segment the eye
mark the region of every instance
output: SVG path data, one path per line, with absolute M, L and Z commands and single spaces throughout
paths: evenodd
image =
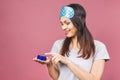
M 70 23 L 71 22 L 66 22 L 66 25 L 69 25 Z

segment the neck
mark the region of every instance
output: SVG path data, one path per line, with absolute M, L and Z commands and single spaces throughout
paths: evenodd
M 76 36 L 72 38 L 72 40 L 71 44 L 70 44 L 72 48 L 80 48 L 80 45 L 77 40 L 77 36 Z

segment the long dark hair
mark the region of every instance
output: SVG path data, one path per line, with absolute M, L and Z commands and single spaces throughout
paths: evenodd
M 80 57 L 87 59 L 90 57 L 91 57 L 91 54 L 93 56 L 95 52 L 95 47 L 93 38 L 91 34 L 86 25 L 86 19 L 85 21 L 86 17 L 86 13 L 84 8 L 79 4 L 69 4 L 71 5 L 66 5 L 73 8 L 75 13 L 74 17 L 70 18 L 70 19 L 75 27 L 76 27 L 78 31 L 77 32 L 77 40 L 80 45 L 80 49 L 78 53 L 80 53 L 80 51 L 82 51 L 82 55 Z M 69 47 L 72 40 L 72 38 L 70 37 L 66 37 L 64 41 L 63 45 L 61 49 L 61 55 L 65 56 L 65 55 L 69 56 L 69 51 L 70 53 Z

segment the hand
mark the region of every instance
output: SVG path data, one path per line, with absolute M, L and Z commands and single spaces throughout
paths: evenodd
M 52 58 L 53 59 L 51 59 L 53 64 L 58 64 L 60 62 L 64 64 L 68 64 L 67 63 L 69 60 L 63 56 L 58 53 L 45 53 L 45 55 Z
M 48 59 L 46 61 L 38 59 L 37 58 L 36 56 L 34 59 L 33 57 L 33 60 L 39 63 L 44 64 L 49 64 L 50 63 L 50 59 L 46 58 Z

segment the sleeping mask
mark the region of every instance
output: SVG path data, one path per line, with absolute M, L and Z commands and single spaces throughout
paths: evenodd
M 75 15 L 74 10 L 72 7 L 67 6 L 63 6 L 60 13 L 60 19 L 62 17 L 71 18 Z

